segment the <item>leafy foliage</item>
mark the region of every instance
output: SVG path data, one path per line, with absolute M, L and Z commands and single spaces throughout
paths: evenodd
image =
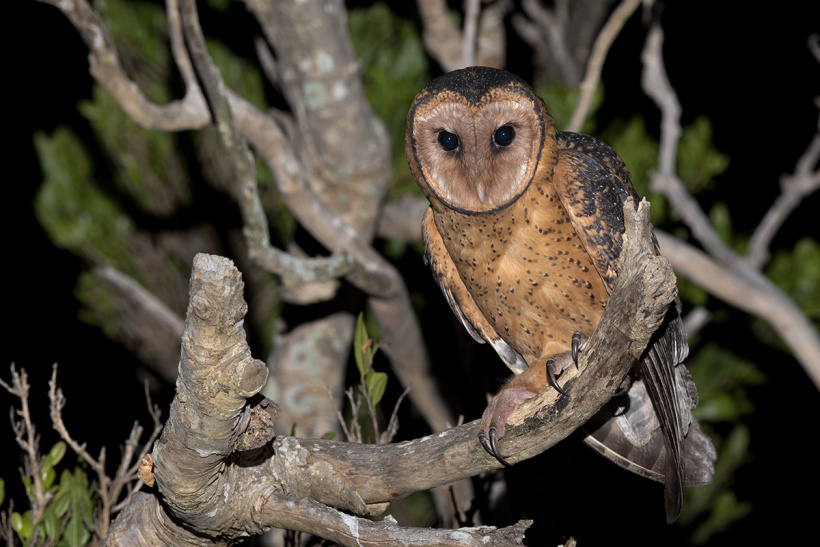
M 369 337 L 363 315 L 359 313 L 354 334 L 354 356 L 359 373 L 361 383 L 365 388 L 369 400 L 374 408 L 380 403 L 385 391 L 387 383 L 387 374 L 373 370 L 373 360 L 379 347 L 378 343 Z
M 67 447 L 66 442 L 58 441 L 44 458 L 40 471 L 40 479 L 44 489 L 51 495 L 51 500 L 39 516 L 30 509 L 21 513 L 16 511 L 12 512 L 10 520 L 12 528 L 24 545 L 35 541 L 39 544 L 53 544 L 69 547 L 76 547 L 87 545 L 91 539 L 94 520 L 94 508 L 97 502 L 97 495 L 93 486 L 89 482 L 86 471 L 80 466 L 76 466 L 73 471 L 62 469 L 59 482 L 55 483 L 57 475 L 56 467 L 64 457 Z M 25 475 L 21 478 L 29 501 L 34 505 L 33 478 Z
M 99 261 L 112 262 L 122 267 L 132 262 L 128 242 L 132 240 L 135 230 L 133 223 L 123 212 L 117 201 L 104 193 L 94 184 L 91 164 L 92 160 L 80 139 L 71 129 L 60 127 L 50 137 L 38 132 L 35 136 L 34 143 L 40 162 L 44 178 L 35 200 L 35 211 L 40 222 L 56 245 L 80 255 Z
M 820 329 L 820 271 L 820 244 L 816 239 L 805 237 L 799 240 L 791 251 L 781 249 L 776 252 L 766 270 L 767 276 L 790 296 L 800 308 L 814 323 Z

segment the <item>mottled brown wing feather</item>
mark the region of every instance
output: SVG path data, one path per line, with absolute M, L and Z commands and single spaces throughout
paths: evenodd
M 423 219 L 422 231 L 425 253 L 425 261 L 432 271 L 434 279 L 441 289 L 452 310 L 473 338 L 480 343 L 489 342 L 504 362 L 514 373 L 519 374 L 528 367 L 521 355 L 511 348 L 495 331 L 479 309 L 460 277 L 455 265 L 446 248 L 434 221 L 432 210 L 428 208 Z
M 637 198 L 624 163 L 608 146 L 594 138 L 570 133 L 558 133 L 559 161 L 556 167 L 554 182 L 577 233 L 582 240 L 598 271 L 611 291 L 617 276 L 617 260 L 621 251 L 624 228 L 623 205 L 629 197 Z M 685 358 L 687 351 L 686 336 L 676 307 L 672 307 L 663 325 L 656 334 L 640 364 L 641 375 L 660 424 L 664 441 L 613 459 L 626 458 L 637 469 L 649 469 L 653 473 L 658 473 L 657 464 L 663 461 L 667 521 L 673 522 L 680 513 L 685 475 L 682 447 L 690 419 L 690 408 L 682 409 L 675 374 L 675 367 Z M 609 441 L 604 437 L 602 442 L 610 449 L 620 446 L 623 453 L 623 439 L 613 439 Z M 665 454 L 659 452 L 663 446 Z

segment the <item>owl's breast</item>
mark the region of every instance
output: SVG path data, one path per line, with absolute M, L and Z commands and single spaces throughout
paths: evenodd
M 533 184 L 517 201 L 504 209 L 487 214 L 473 215 L 449 214 L 436 216 L 436 223 L 462 280 L 481 311 L 503 339 L 529 363 L 570 349 L 572 333 L 579 331 L 590 337 L 601 316 L 608 293 L 552 185 Z

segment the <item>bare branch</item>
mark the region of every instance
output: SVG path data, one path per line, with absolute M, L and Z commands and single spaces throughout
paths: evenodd
M 419 546 L 474 546 L 479 547 L 488 545 L 510 547 L 523 545 L 524 533 L 533 521 L 522 521 L 509 527 L 499 529 L 487 526 L 457 529 L 400 527 L 391 516 L 379 523 L 365 518 L 354 517 L 306 498 L 292 498 L 271 492 L 259 517 L 268 520 L 276 519 L 282 527 L 314 534 L 316 530 L 326 531 L 322 536 L 343 546 L 358 547 L 374 547 L 382 545 Z
M 609 18 L 595 40 L 592 51 L 587 64 L 585 75 L 580 87 L 580 96 L 579 101 L 566 128 L 567 131 L 580 132 L 583 125 L 588 115 L 594 93 L 599 83 L 604 62 L 610 48 L 618 34 L 643 0 L 623 0 Z
M 481 11 L 480 0 L 465 0 L 464 18 L 462 44 L 462 65 L 466 67 L 475 65 L 477 56 L 476 52 L 477 48 L 477 39 L 479 16 Z
M 134 122 L 147 129 L 175 131 L 205 127 L 210 122 L 210 115 L 196 80 L 189 80 L 191 73 L 182 65 L 180 69 L 186 81 L 186 93 L 183 99 L 161 106 L 151 103 L 137 86 L 126 74 L 121 65 L 113 42 L 101 19 L 85 0 L 38 0 L 55 6 L 65 14 L 79 32 L 89 49 L 90 71 L 95 80 L 108 90 Z M 173 43 L 172 51 L 176 57 L 179 53 L 178 43 Z M 175 2 L 169 0 L 169 6 Z
M 820 62 L 820 34 L 815 33 L 810 36 L 808 40 L 808 46 L 810 51 L 815 58 Z
M 782 176 L 780 182 L 781 193 L 773 203 L 753 233 L 747 248 L 747 254 L 743 259 L 752 267 L 759 270 L 770 258 L 769 245 L 780 228 L 786 221 L 793 210 L 797 208 L 803 199 L 820 188 L 820 168 L 817 163 L 820 159 L 820 121 L 818 129 L 807 148 L 798 160 L 794 173 Z
M 32 421 L 28 402 L 30 388 L 27 375 L 24 369 L 18 373 L 13 363 L 11 369 L 11 385 L 0 378 L 0 385 L 13 395 L 20 399 L 21 408 L 15 412 L 12 406 L 11 413 L 11 422 L 17 444 L 24 450 L 24 469 L 20 470 L 22 476 L 31 478 L 32 484 L 32 492 L 29 496 L 31 507 L 33 513 L 32 522 L 36 523 L 40 521 L 45 510 L 52 498 L 52 494 L 43 486 L 41 469 L 43 464 L 43 457 L 39 451 L 39 436 Z M 20 417 L 20 422 L 15 419 L 15 414 Z
M 57 366 L 55 363 L 49 385 L 50 414 L 53 427 L 70 448 L 87 463 L 96 474 L 98 482 L 96 489 L 100 497 L 100 516 L 96 520 L 100 537 L 107 536 L 112 513 L 112 507 L 116 500 L 111 498 L 111 493 L 110 489 L 111 481 L 106 474 L 106 454 L 105 447 L 101 448 L 98 458 L 94 458 L 86 451 L 86 443 L 81 444 L 73 439 L 63 421 L 62 414 L 66 401 L 61 389 L 57 385 Z

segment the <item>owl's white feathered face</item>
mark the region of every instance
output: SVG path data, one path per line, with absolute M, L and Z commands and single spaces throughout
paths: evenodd
M 552 120 L 542 101 L 527 84 L 508 72 L 482 67 L 475 67 L 446 74 L 433 81 L 416 97 L 408 116 L 406 155 L 417 182 L 429 198 L 435 197 L 448 207 L 467 213 L 479 213 L 497 210 L 515 201 L 528 187 L 542 158 L 546 134 L 550 136 L 549 143 L 553 142 L 554 129 Z

